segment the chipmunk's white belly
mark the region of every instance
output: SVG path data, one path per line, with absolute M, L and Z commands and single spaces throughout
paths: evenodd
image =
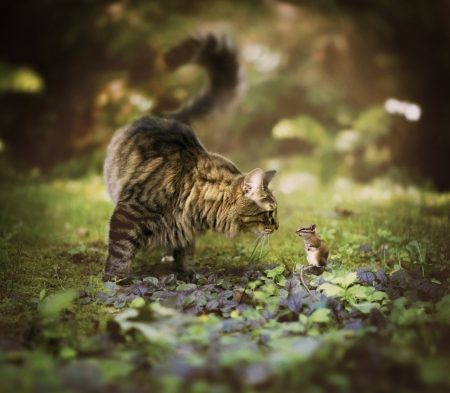
M 309 264 L 310 265 L 314 265 L 318 266 L 319 265 L 318 261 L 319 255 L 319 250 L 315 249 L 316 250 L 309 250 L 307 253 L 307 260 Z

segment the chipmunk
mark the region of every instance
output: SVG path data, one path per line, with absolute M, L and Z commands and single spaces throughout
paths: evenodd
M 297 229 L 295 232 L 297 235 L 303 238 L 307 255 L 307 260 L 309 265 L 320 266 L 326 267 L 329 253 L 329 250 L 325 242 L 316 231 L 316 226 L 317 225 L 313 224 L 308 226 L 303 226 Z
M 316 231 L 316 226 L 317 225 L 313 224 L 308 226 L 303 226 L 297 229 L 295 232 L 297 235 L 303 238 L 305 247 L 307 254 L 307 259 L 309 266 L 303 266 L 300 272 L 300 279 L 303 285 L 307 290 L 312 297 L 313 294 L 308 287 L 305 282 L 303 278 L 303 271 L 305 268 L 312 267 L 319 269 L 323 272 L 327 265 L 329 250 L 325 242 Z M 317 296 L 314 294 L 316 298 Z

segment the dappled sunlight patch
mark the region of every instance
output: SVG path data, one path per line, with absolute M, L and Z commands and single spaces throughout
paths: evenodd
M 405 198 L 411 201 L 418 203 L 422 197 L 422 193 L 414 186 L 409 186 L 405 187 L 401 184 L 391 183 L 385 181 L 379 180 L 375 180 L 370 185 L 362 186 L 359 194 L 362 199 L 381 200 L 388 201 L 394 198 Z
M 130 95 L 129 100 L 131 104 L 135 106 L 140 110 L 143 112 L 145 112 L 151 109 L 155 104 L 154 100 L 150 98 L 147 98 L 140 94 L 136 93 Z
M 355 187 L 354 183 L 351 179 L 345 178 L 337 178 L 333 185 L 333 189 L 337 191 L 349 191 Z
M 337 151 L 342 153 L 351 152 L 355 150 L 361 146 L 361 136 L 357 131 L 353 130 L 346 130 L 338 133 L 334 141 L 334 147 Z
M 394 98 L 391 98 L 385 101 L 385 109 L 388 113 L 393 114 L 399 114 L 404 115 L 405 118 L 410 121 L 419 121 L 421 117 L 422 113 L 422 109 L 418 104 L 400 101 Z
M 303 172 L 299 172 L 282 176 L 278 183 L 278 187 L 280 191 L 286 194 L 290 194 L 296 191 L 302 191 L 307 194 L 314 192 L 317 188 L 319 183 L 317 178 L 314 174 Z
M 44 79 L 32 68 L 23 66 L 13 66 L 6 63 L 0 62 L 0 92 L 10 92 L 34 94 L 38 93 L 42 93 L 45 87 Z
M 330 139 L 328 132 L 322 124 L 313 117 L 304 115 L 299 116 L 294 118 L 281 120 L 276 124 L 272 130 L 272 134 L 276 139 L 291 138 L 298 138 L 315 145 L 324 145 L 328 143 Z
M 270 50 L 266 45 L 253 43 L 245 46 L 242 51 L 242 55 L 245 60 L 250 63 L 253 63 L 258 70 L 263 73 L 267 73 L 272 71 L 276 69 L 281 63 L 282 58 L 280 53 Z
M 78 195 L 82 195 L 86 197 L 91 201 L 101 201 L 110 202 L 111 200 L 104 185 L 103 178 L 100 176 L 90 176 L 89 178 L 81 180 L 56 180 L 50 183 L 48 187 L 61 191 L 67 191 L 76 193 Z

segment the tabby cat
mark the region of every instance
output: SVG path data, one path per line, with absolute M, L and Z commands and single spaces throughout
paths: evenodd
M 166 53 L 165 60 L 169 70 L 188 63 L 194 63 L 205 68 L 209 77 L 209 85 L 200 95 L 177 111 L 160 117 L 144 116 L 132 124 L 117 131 L 108 146 L 104 169 L 104 179 L 115 208 L 110 221 L 108 255 L 103 276 L 104 281 L 126 279 L 136 250 L 142 245 L 150 248 L 159 247 L 172 250 L 175 262 L 181 271 L 187 271 L 190 267 L 195 245 L 195 238 L 209 229 L 233 237 L 243 232 L 252 232 L 256 234 L 270 234 L 278 229 L 277 202 L 267 186 L 276 171 L 263 172 L 259 167 L 243 175 L 234 164 L 220 155 L 208 152 L 197 138 L 188 122 L 209 114 L 218 108 L 224 107 L 238 96 L 242 80 L 238 57 L 227 37 L 220 37 L 210 34 L 204 36 L 190 37 Z

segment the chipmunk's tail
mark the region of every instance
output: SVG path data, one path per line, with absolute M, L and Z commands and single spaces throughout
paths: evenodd
M 237 51 L 228 35 L 217 36 L 210 33 L 206 35 L 193 36 L 184 40 L 165 54 L 165 61 L 168 68 L 172 70 L 187 64 L 196 64 L 206 69 L 209 78 L 209 82 L 202 92 L 182 106 L 179 110 L 165 114 L 165 117 L 174 118 L 187 123 L 206 116 L 218 110 L 223 110 L 227 108 L 240 97 L 245 85 L 243 69 L 240 65 Z

